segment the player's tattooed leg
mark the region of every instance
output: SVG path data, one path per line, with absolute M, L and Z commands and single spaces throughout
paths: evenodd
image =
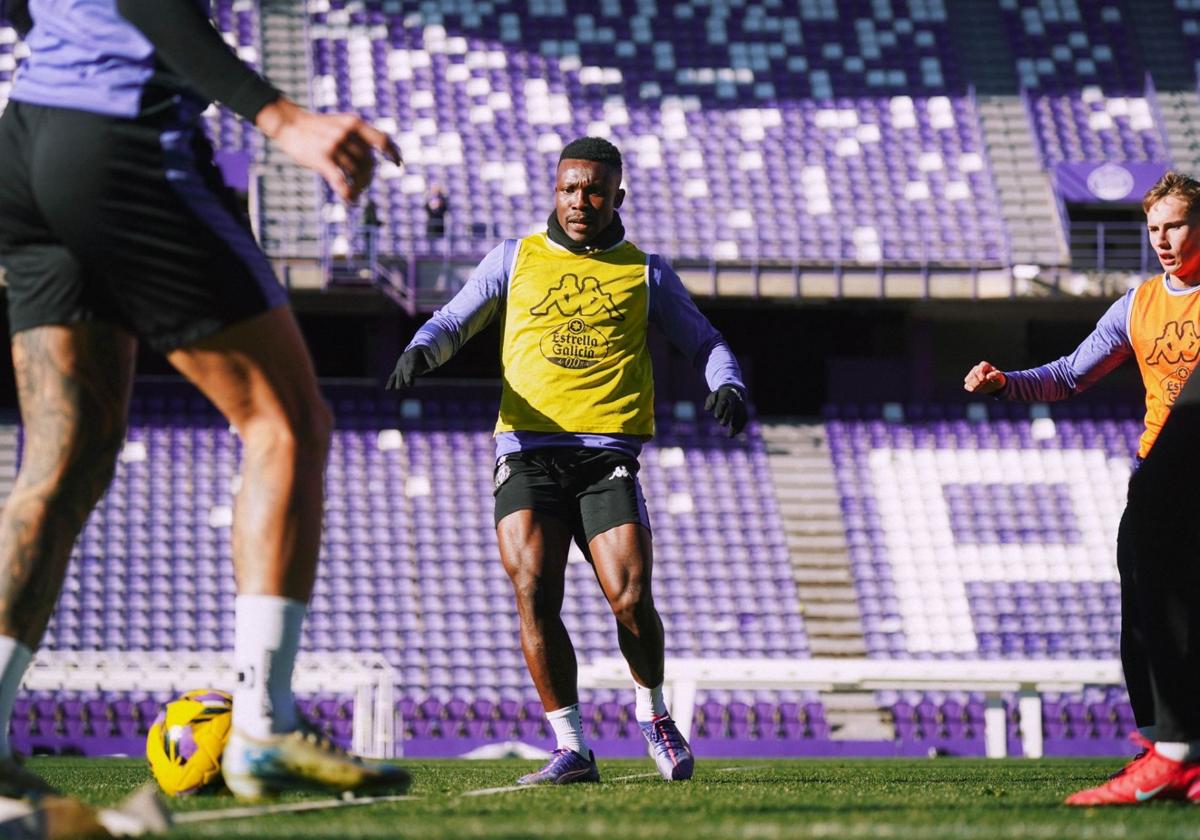
M 0 634 L 12 636 L 35 648 L 53 610 L 74 542 L 92 508 L 109 485 L 124 438 L 136 347 L 134 337 L 114 326 L 92 322 L 68 326 L 45 326 L 23 331 L 13 337 L 12 350 L 24 432 L 21 466 L 12 491 L 0 515 Z

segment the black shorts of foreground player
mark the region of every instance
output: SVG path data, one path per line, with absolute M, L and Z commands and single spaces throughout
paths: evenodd
M 462 345 L 497 316 L 502 319 L 503 390 L 497 427 L 496 519 L 501 558 L 514 587 L 525 660 L 557 739 L 557 749 L 545 767 L 518 780 L 523 784 L 599 781 L 595 758 L 585 741 L 579 714 L 576 654 L 560 616 L 569 546 L 573 538 L 587 557 L 615 616 L 619 646 L 631 669 L 636 699 L 636 715 L 661 775 L 670 781 L 690 778 L 694 766 L 690 748 L 669 714 L 663 697 L 664 633 L 652 594 L 652 549 L 650 524 L 637 476 L 639 449 L 653 434 L 653 379 L 645 332 L 655 324 L 706 379 L 711 392 L 706 405 L 732 436 L 746 423 L 745 390 L 737 364 L 726 342 L 694 305 L 676 274 L 656 255 L 643 253 L 627 240 L 617 210 L 624 198 L 620 153 L 610 142 L 584 137 L 567 145 L 558 162 L 555 188 L 556 202 L 546 232 L 502 243 L 484 259 L 461 292 L 420 329 L 398 361 L 388 387 L 408 387 L 416 376 L 447 362 Z
M 48 786 L 16 763 L 8 738 L 13 699 L 51 615 L 78 532 L 111 479 L 124 437 L 137 341 L 147 341 L 208 396 L 235 428 L 243 443 L 242 488 L 235 503 L 233 550 L 236 577 L 234 730 L 222 763 L 234 793 L 250 800 L 283 789 L 407 788 L 408 774 L 392 764 L 368 764 L 301 730 L 291 689 L 293 664 L 316 569 L 323 505 L 323 472 L 332 418 L 319 392 L 310 359 L 284 295 L 233 196 L 223 187 L 198 115 L 209 101 L 220 101 L 254 124 L 294 161 L 322 174 L 344 200 L 353 200 L 373 178 L 376 151 L 400 162 L 391 140 L 351 115 L 315 115 L 296 105 L 239 61 L 192 0 L 9 0 L 4 8 L 22 29 L 30 52 L 0 123 L 0 262 L 6 270 L 14 365 L 25 433 L 20 471 L 0 518 L 0 796 L 33 795 Z

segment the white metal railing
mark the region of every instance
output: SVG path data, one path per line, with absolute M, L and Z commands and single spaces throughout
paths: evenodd
M 230 691 L 237 681 L 231 651 L 196 652 L 42 651 L 37 654 L 22 684 L 25 690 L 179 691 L 211 687 Z M 346 652 L 300 653 L 292 685 L 299 694 L 322 692 L 353 693 L 355 698 L 351 749 L 363 756 L 382 758 L 395 756 L 395 672 L 381 655 Z
M 668 659 L 665 684 L 674 718 L 686 736 L 690 734 L 698 689 L 857 691 L 906 690 L 976 691 L 985 693 L 985 744 L 987 757 L 1007 756 L 1007 729 L 1002 694 L 1017 693 L 1023 754 L 1028 757 L 1043 756 L 1042 692 L 1076 692 L 1088 685 L 1117 685 L 1123 682 L 1122 669 L 1118 660 L 1073 661 L 1057 660 L 886 660 L 817 658 L 802 660 L 749 659 Z M 628 687 L 630 679 L 627 663 L 621 658 L 603 658 L 579 665 L 579 686 L 593 688 Z

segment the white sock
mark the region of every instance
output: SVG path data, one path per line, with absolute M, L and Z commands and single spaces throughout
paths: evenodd
M 235 665 L 238 671 L 238 683 L 233 695 L 233 727 L 251 737 L 265 738 L 272 734 L 290 732 L 298 727 L 298 717 L 291 685 L 293 669 L 307 607 L 304 603 L 278 596 L 256 595 L 239 595 L 235 600 Z
M 662 683 L 653 688 L 648 688 L 635 683 L 635 718 L 640 723 L 648 723 L 657 718 L 666 716 L 668 712 L 665 702 Z
M 584 738 L 579 706 L 575 704 L 551 712 L 547 712 L 546 716 L 556 736 L 558 748 L 569 748 L 587 759 L 591 755 Z
M 9 733 L 12 712 L 16 696 L 26 670 L 33 656 L 32 651 L 18 640 L 5 636 L 0 636 L 0 759 L 9 759 L 12 755 Z
M 1155 752 L 1164 757 L 1176 761 L 1182 761 L 1187 758 L 1189 751 L 1191 745 L 1187 742 L 1175 742 L 1159 741 L 1154 744 Z

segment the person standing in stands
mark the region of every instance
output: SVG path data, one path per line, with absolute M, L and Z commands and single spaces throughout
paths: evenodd
M 449 208 L 448 198 L 443 187 L 435 183 L 431 188 L 425 206 L 425 211 L 427 216 L 426 229 L 426 235 L 428 239 L 442 239 L 445 235 L 446 225 L 445 218 Z
M 498 316 L 502 323 L 503 392 L 496 430 L 495 518 L 502 562 L 513 583 L 526 662 L 558 742 L 547 765 L 519 779 L 518 784 L 559 784 L 599 781 L 599 768 L 585 738 L 579 710 L 576 654 L 561 618 L 568 550 L 573 538 L 588 558 L 616 619 L 619 646 L 631 669 L 636 697 L 636 715 L 661 775 L 668 780 L 690 779 L 695 765 L 691 750 L 669 714 L 663 695 L 664 631 L 651 591 L 652 549 L 649 519 L 637 476 L 639 450 L 654 432 L 654 384 L 646 336 L 649 325 L 657 326 L 705 378 L 711 391 L 705 405 L 732 437 L 747 421 L 746 394 L 739 367 L 724 339 L 698 310 L 674 272 L 659 256 L 645 253 L 628 241 L 617 210 L 623 201 L 621 152 L 606 140 L 589 137 L 570 142 L 561 153 L 556 175 L 554 208 L 546 232 L 502 243 L 481 262 L 463 289 L 419 330 L 398 361 L 387 387 L 408 388 L 416 377 L 444 364 L 472 337 Z
M 1160 495 L 1159 486 L 1147 490 L 1144 461 L 1162 445 L 1158 438 L 1200 359 L 1200 181 L 1169 171 L 1146 193 L 1143 202 L 1149 238 L 1164 271 L 1126 293 L 1108 309 L 1094 330 L 1072 354 L 1031 370 L 1004 372 L 985 360 L 972 367 L 963 381 L 967 392 L 1023 401 L 1056 401 L 1083 391 L 1131 357 L 1135 358 L 1145 385 L 1145 417 L 1127 507 L 1118 532 L 1117 555 L 1122 597 L 1121 657 L 1129 696 L 1139 730 L 1140 754 L 1103 785 L 1076 793 L 1066 801 L 1072 805 L 1135 804 L 1155 798 L 1178 798 L 1186 795 L 1200 756 L 1189 743 L 1200 738 L 1200 726 L 1190 725 L 1194 712 L 1180 710 L 1187 692 L 1164 689 L 1164 684 L 1177 679 L 1191 686 L 1194 675 L 1154 667 L 1161 654 L 1153 637 L 1185 632 L 1189 616 L 1162 616 L 1163 597 L 1170 584 L 1164 584 L 1160 561 L 1167 559 L 1161 551 L 1147 552 L 1145 546 L 1155 543 L 1144 499 Z M 1189 694 L 1195 704 L 1200 691 Z
M 294 162 L 320 173 L 342 200 L 353 201 L 373 180 L 376 153 L 401 163 L 393 141 L 355 116 L 313 114 L 286 97 L 237 58 L 207 18 L 207 3 L 196 0 L 0 0 L 30 48 L 0 122 L 0 260 L 6 271 L 13 360 L 25 435 L 19 475 L 0 516 L 0 796 L 37 796 L 49 785 L 17 764 L 7 739 L 14 698 L 55 605 L 72 547 L 87 517 L 110 482 L 125 433 L 137 343 L 144 340 L 208 396 L 237 430 L 245 451 L 232 533 L 236 579 L 234 729 L 223 758 L 224 777 L 235 794 L 248 799 L 294 789 L 354 790 L 407 788 L 410 776 L 398 765 L 363 761 L 305 730 L 298 717 L 290 683 L 302 625 L 315 577 L 323 508 L 323 471 L 333 422 L 286 296 L 231 193 L 223 185 L 199 116 L 215 100 L 251 122 Z

